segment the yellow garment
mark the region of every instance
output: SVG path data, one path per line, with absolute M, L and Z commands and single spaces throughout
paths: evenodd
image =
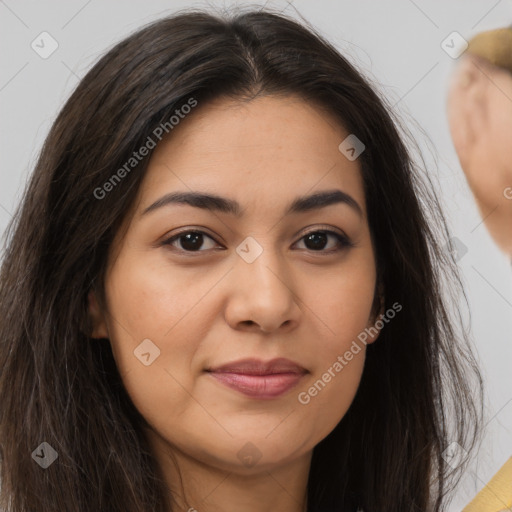
M 512 457 L 510 457 L 496 474 L 492 478 L 488 483 L 464 509 L 462 512 L 512 512 Z

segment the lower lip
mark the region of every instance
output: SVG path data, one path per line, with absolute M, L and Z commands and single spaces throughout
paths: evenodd
M 209 372 L 213 377 L 225 385 L 248 396 L 259 399 L 270 399 L 282 395 L 297 385 L 304 374 L 290 373 L 262 375 L 253 375 L 233 373 Z

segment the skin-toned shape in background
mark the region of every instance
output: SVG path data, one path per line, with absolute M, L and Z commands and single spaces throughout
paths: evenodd
M 488 230 L 499 247 L 512 258 L 512 28 L 508 27 L 479 33 L 471 39 L 467 50 L 453 75 L 448 96 L 448 117 L 453 141 L 462 167 Z M 512 509 L 512 459 L 511 457 L 463 511 L 466 512 L 493 512 Z
M 479 33 L 469 44 L 468 50 L 461 58 L 452 76 L 447 99 L 447 111 L 452 139 L 464 172 L 486 226 L 498 247 L 512 258 L 512 73 L 510 57 L 512 53 L 512 28 Z

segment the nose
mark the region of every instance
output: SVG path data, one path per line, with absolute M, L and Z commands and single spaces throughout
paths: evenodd
M 286 267 L 286 261 L 272 250 L 265 248 L 257 258 L 250 263 L 242 257 L 237 256 L 234 267 L 230 274 L 230 289 L 225 314 L 227 323 L 234 329 L 241 330 L 263 332 L 267 334 L 280 330 L 286 332 L 295 328 L 299 322 L 301 311 L 299 298 L 295 289 L 297 285 L 294 281 L 292 269 Z

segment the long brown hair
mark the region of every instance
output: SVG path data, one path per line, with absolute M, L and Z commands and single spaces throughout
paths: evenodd
M 240 12 L 224 16 L 191 9 L 150 24 L 117 44 L 92 67 L 62 108 L 46 140 L 18 211 L 9 227 L 0 280 L 0 411 L 1 485 L 0 506 L 10 512 L 90 511 L 133 512 L 169 510 L 168 491 L 142 431 L 144 421 L 125 392 L 108 341 L 91 339 L 87 305 L 88 292 L 94 288 L 103 298 L 105 266 L 113 237 L 134 201 L 152 151 L 101 196 L 97 193 L 169 117 L 193 97 L 200 105 L 218 96 L 248 100 L 262 94 L 297 95 L 324 108 L 367 146 L 360 156 L 370 228 L 376 252 L 378 278 L 384 291 L 385 310 L 397 301 L 404 309 L 383 329 L 377 342 L 369 346 L 360 388 L 348 412 L 332 432 L 314 450 L 308 485 L 308 512 L 362 508 L 367 512 L 441 511 L 447 493 L 464 464 L 453 470 L 444 450 L 454 442 L 470 453 L 479 431 L 481 380 L 459 316 L 450 309 L 448 299 L 460 297 L 462 288 L 453 256 L 443 247 L 450 237 L 429 177 L 416 166 L 387 105 L 358 71 L 313 29 L 268 10 Z M 35 463 L 34 452 L 46 441 L 59 456 L 46 470 Z

